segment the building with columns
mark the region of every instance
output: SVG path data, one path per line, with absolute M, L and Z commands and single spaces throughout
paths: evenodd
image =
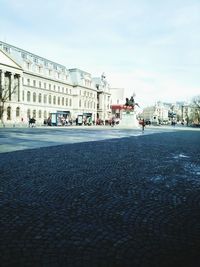
M 11 45 L 0 41 L 0 62 L 1 84 L 1 88 L 9 88 L 9 98 L 5 104 L 5 111 L 3 117 L 5 123 L 27 123 L 30 117 L 36 119 L 37 124 L 43 124 L 44 120 L 47 120 L 51 115 L 56 113 L 65 114 L 74 121 L 78 116 L 91 117 L 94 122 L 99 114 L 105 119 L 109 118 L 110 110 L 110 99 L 109 84 L 100 78 L 99 88 L 89 72 L 78 69 L 68 69 L 62 65 Z M 99 94 L 103 95 L 100 98 Z
M 8 121 L 15 117 L 15 122 L 20 122 L 20 118 L 21 106 L 20 104 L 22 92 L 21 91 L 21 85 L 22 81 L 23 71 L 20 65 L 19 65 L 11 58 L 4 52 L 0 50 L 0 109 L 4 108 L 5 112 L 4 113 L 4 120 Z M 3 99 L 5 99 L 5 105 L 3 108 L 4 103 Z

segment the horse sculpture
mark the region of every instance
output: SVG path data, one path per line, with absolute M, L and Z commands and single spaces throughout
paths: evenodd
M 130 99 L 126 98 L 126 101 L 125 106 L 129 106 L 133 108 L 136 106 L 140 107 L 139 106 L 137 102 L 136 104 L 132 95 Z

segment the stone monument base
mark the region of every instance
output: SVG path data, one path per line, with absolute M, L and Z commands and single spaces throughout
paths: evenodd
M 130 112 L 124 111 L 123 111 L 121 115 L 121 119 L 118 126 L 120 128 L 139 128 L 139 122 L 136 117 L 136 113 L 133 111 L 128 111 Z

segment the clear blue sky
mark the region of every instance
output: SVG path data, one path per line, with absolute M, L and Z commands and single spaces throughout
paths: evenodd
M 6 42 L 65 65 L 68 68 L 79 68 L 89 72 L 94 76 L 100 76 L 104 71 L 111 87 L 125 87 L 127 97 L 131 96 L 132 92 L 136 92 L 136 99 L 143 107 L 157 100 L 169 101 L 182 100 L 189 100 L 192 96 L 200 94 L 200 0 L 170 0 L 166 1 L 156 0 L 76 0 L 35 1 L 23 0 L 0 0 L 0 39 Z

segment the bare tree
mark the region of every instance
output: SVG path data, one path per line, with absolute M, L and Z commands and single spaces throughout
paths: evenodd
M 3 117 L 5 110 L 5 104 L 10 101 L 13 94 L 15 94 L 18 87 L 18 84 L 16 84 L 15 85 L 14 80 L 12 81 L 8 79 L 5 79 L 4 84 L 2 84 L 2 79 L 0 82 L 0 120 L 3 125 L 4 125 Z M 13 82 L 14 84 L 12 84 Z
M 200 124 L 200 95 L 196 95 L 198 96 L 193 97 L 192 102 L 191 108 L 192 106 L 191 115 L 192 121 L 196 124 Z

